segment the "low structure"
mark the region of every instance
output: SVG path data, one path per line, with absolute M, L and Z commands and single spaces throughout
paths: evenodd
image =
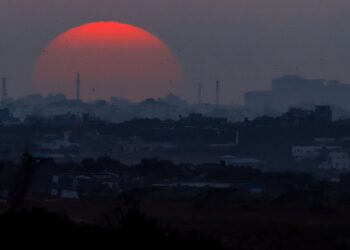
M 221 158 L 222 161 L 227 165 L 235 167 L 244 167 L 261 168 L 264 163 L 263 161 L 253 158 L 242 158 L 231 155 L 226 155 Z
M 342 146 L 333 146 L 313 145 L 305 145 L 303 146 L 293 146 L 292 149 L 292 157 L 293 157 L 295 161 L 300 162 L 306 160 L 311 160 L 316 158 L 320 156 L 324 153 L 332 152 L 342 150 Z

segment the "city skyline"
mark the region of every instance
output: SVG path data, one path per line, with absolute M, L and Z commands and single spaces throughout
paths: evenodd
M 1 18 L 0 31 L 5 35 L 0 44 L 0 74 L 8 78 L 15 93 L 9 89 L 16 97 L 35 92 L 30 83 L 33 64 L 44 47 L 56 36 L 69 29 L 91 21 L 109 20 L 129 23 L 143 28 L 161 38 L 174 52 L 182 65 L 186 84 L 179 93 L 191 102 L 197 99 L 196 91 L 198 82 L 202 82 L 203 89 L 209 89 L 215 80 L 220 80 L 224 94 L 221 99 L 223 103 L 243 103 L 244 93 L 256 89 L 266 90 L 269 86 L 270 80 L 276 76 L 286 74 L 299 73 L 309 78 L 319 78 L 336 79 L 343 82 L 350 82 L 350 77 L 347 71 L 348 57 L 346 51 L 350 45 L 350 37 L 344 24 L 348 21 L 346 10 L 350 8 L 347 2 L 339 0 L 330 2 L 312 0 L 307 2 L 297 1 L 280 1 L 272 0 L 262 3 L 258 1 L 223 1 L 219 2 L 190 0 L 179 2 L 149 1 L 145 3 L 137 1 L 114 1 L 104 0 L 98 4 L 93 1 L 56 1 L 44 2 L 36 0 L 30 0 L 20 4 L 16 1 L 2 1 L 0 5 L 5 14 Z M 203 99 L 215 101 L 215 94 L 203 91 Z

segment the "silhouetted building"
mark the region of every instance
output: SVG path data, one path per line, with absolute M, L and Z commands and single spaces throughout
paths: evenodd
M 306 110 L 298 108 L 291 108 L 284 114 L 282 116 L 283 121 L 288 125 L 292 125 L 315 124 L 319 124 L 330 123 L 332 120 L 332 111 L 330 107 L 331 106 L 316 106 L 314 111 L 312 110 Z
M 259 168 L 263 166 L 264 162 L 260 160 L 253 158 L 243 158 L 235 156 L 229 155 L 225 155 L 227 156 L 223 156 L 222 159 L 224 161 L 226 165 L 234 167 L 244 167 Z
M 290 107 L 305 105 L 319 105 L 323 104 L 332 105 L 343 108 L 348 109 L 350 108 L 350 102 L 349 98 L 350 94 L 350 85 L 334 81 L 328 81 L 321 79 L 307 79 L 294 75 L 287 75 L 272 80 L 272 89 L 265 91 L 255 91 L 246 93 L 245 98 L 245 104 L 247 108 L 262 113 L 267 109 L 278 112 L 278 113 L 285 112 Z

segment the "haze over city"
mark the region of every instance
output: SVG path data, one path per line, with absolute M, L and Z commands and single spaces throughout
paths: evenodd
M 280 75 L 297 73 L 309 78 L 322 78 L 339 80 L 343 82 L 350 82 L 347 66 L 349 59 L 347 51 L 350 45 L 350 36 L 347 26 L 349 19 L 348 12 L 350 4 L 343 0 L 327 1 L 314 0 L 306 1 L 279 1 L 275 0 L 261 1 L 254 0 L 222 1 L 196 0 L 176 1 L 120 1 L 102 0 L 98 2 L 90 0 L 76 1 L 59 0 L 45 1 L 33 0 L 21 1 L 3 0 L 0 4 L 2 12 L 0 30 L 2 37 L 0 44 L 0 74 L 9 78 L 9 92 L 15 97 L 38 92 L 32 85 L 32 74 L 34 65 L 43 50 L 55 37 L 72 28 L 94 21 L 114 21 L 126 23 L 143 28 L 163 40 L 178 58 L 183 70 L 185 84 L 175 93 L 192 102 L 196 100 L 197 82 L 203 82 L 203 101 L 214 102 L 213 86 L 216 80 L 221 80 L 223 90 L 222 99 L 223 103 L 243 103 L 244 93 L 251 90 L 268 89 L 272 78 Z
M 350 246 L 350 31 L 350 2 L 342 0 L 90 0 L 0 0 L 0 230 L 2 245 L 13 247 L 19 242 L 35 249 L 40 245 L 79 244 L 79 248 L 153 249 L 268 250 L 349 250 Z

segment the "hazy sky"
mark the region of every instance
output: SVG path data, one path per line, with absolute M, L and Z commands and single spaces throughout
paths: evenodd
M 283 74 L 298 72 L 307 77 L 338 79 L 350 83 L 350 0 L 0 0 L 0 75 L 8 76 L 10 85 L 9 90 L 12 97 L 34 92 L 31 83 L 31 75 L 33 64 L 42 49 L 55 37 L 68 29 L 84 23 L 103 20 L 124 22 L 139 26 L 153 33 L 165 41 L 178 57 L 183 67 L 186 84 L 181 94 L 192 101 L 196 98 L 197 81 L 203 81 L 203 100 L 214 101 L 214 83 L 216 79 L 222 80 L 223 100 L 227 103 L 241 103 L 245 92 L 250 90 L 269 89 L 271 78 Z

